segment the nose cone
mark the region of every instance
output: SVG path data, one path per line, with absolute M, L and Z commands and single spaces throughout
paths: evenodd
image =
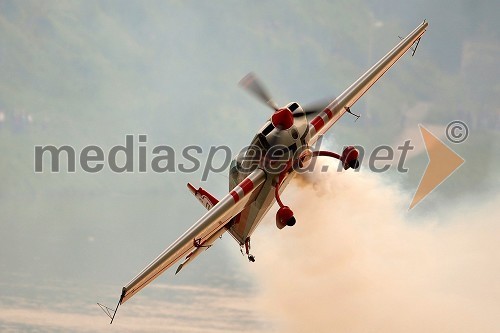
M 275 127 L 281 130 L 285 130 L 290 128 L 293 124 L 294 120 L 292 112 L 288 109 L 280 109 L 274 113 L 271 119 L 272 122 Z

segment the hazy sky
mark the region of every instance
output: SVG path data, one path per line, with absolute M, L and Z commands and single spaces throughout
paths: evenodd
M 198 3 L 193 1 L 168 1 L 0 2 L 0 154 L 0 330 L 8 332 L 29 331 L 193 331 L 303 332 L 307 330 L 349 332 L 384 331 L 497 332 L 500 328 L 496 314 L 500 309 L 498 231 L 500 110 L 498 2 L 494 1 L 355 1 L 299 1 Z M 121 308 L 117 323 L 110 328 L 95 302 L 115 305 L 122 287 L 205 212 L 184 186 L 189 181 L 222 196 L 227 192 L 226 170 L 201 182 L 203 170 L 187 174 L 181 172 L 114 174 L 108 168 L 95 175 L 83 171 L 34 174 L 34 145 L 72 145 L 78 153 L 86 145 L 98 145 L 107 153 L 112 146 L 125 144 L 125 135 L 147 135 L 147 151 L 162 143 L 180 151 L 191 143 L 202 146 L 201 162 L 205 161 L 210 146 L 228 145 L 235 154 L 250 141 L 270 112 L 236 85 L 251 70 L 265 82 L 279 105 L 294 100 L 304 103 L 338 95 L 416 26 L 426 19 L 431 23 L 414 57 L 404 56 L 353 108 L 362 118 L 343 117 L 330 132 L 324 145 L 335 151 L 348 144 L 360 144 L 369 152 L 381 144 L 396 147 L 409 139 L 415 147 L 407 162 L 409 173 L 373 173 L 364 165 L 361 172 L 320 174 L 294 180 L 283 196 L 297 213 L 297 226 L 279 231 L 274 225 L 274 207 L 255 235 L 252 246 L 258 262 L 249 265 L 234 241 L 226 236 L 175 279 L 172 271 Z M 422 124 L 465 159 L 465 164 L 411 212 L 407 208 L 428 162 L 417 125 Z M 465 143 L 453 144 L 446 140 L 445 127 L 454 119 L 467 123 L 470 133 Z

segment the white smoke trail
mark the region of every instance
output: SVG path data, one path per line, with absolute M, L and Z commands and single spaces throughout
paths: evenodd
M 257 263 L 253 268 L 261 291 L 254 306 L 276 321 L 279 332 L 500 332 L 500 215 L 498 211 L 500 200 L 498 195 L 485 204 L 471 204 L 458 210 L 450 208 L 445 220 L 429 217 L 408 218 L 415 213 L 406 211 L 411 197 L 390 185 L 382 183 L 380 176 L 368 173 L 333 172 L 309 176 L 310 186 L 302 180 L 292 182 L 285 194 L 285 200 L 295 212 L 298 223 L 293 227 L 278 231 L 270 221 L 253 238 Z

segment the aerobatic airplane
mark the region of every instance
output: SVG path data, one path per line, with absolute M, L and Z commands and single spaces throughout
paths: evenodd
M 341 94 L 327 105 L 320 108 L 303 108 L 295 101 L 279 108 L 253 74 L 247 75 L 240 83 L 275 111 L 253 139 L 248 149 L 240 153 L 231 163 L 229 174 L 229 193 L 219 200 L 202 188 L 196 188 L 188 184 L 189 189 L 208 211 L 202 217 L 123 288 L 116 308 L 112 309 L 99 304 L 111 319 L 112 323 L 119 305 L 123 304 L 170 267 L 177 264 L 176 274 L 189 264 L 201 253 L 213 245 L 216 240 L 227 232 L 235 239 L 250 261 L 256 261 L 250 253 L 250 239 L 252 234 L 275 201 L 280 205 L 276 215 L 276 224 L 279 229 L 296 224 L 293 211 L 281 201 L 280 194 L 298 171 L 308 166 L 312 159 L 318 156 L 327 156 L 339 159 L 345 169 L 359 168 L 358 151 L 352 146 L 345 148 L 341 154 L 325 151 L 313 151 L 312 146 L 345 112 L 360 117 L 349 111 L 352 106 L 403 54 L 411 48 L 414 54 L 422 36 L 428 27 L 428 23 L 424 21 L 406 37 Z

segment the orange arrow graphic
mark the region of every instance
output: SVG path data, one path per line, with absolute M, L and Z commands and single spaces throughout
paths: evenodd
M 408 210 L 410 210 L 414 207 L 439 185 L 443 182 L 466 161 L 457 154 L 439 139 L 421 125 L 419 125 L 422 137 L 423 137 L 427 153 L 429 158 L 429 162 L 415 194 Z

